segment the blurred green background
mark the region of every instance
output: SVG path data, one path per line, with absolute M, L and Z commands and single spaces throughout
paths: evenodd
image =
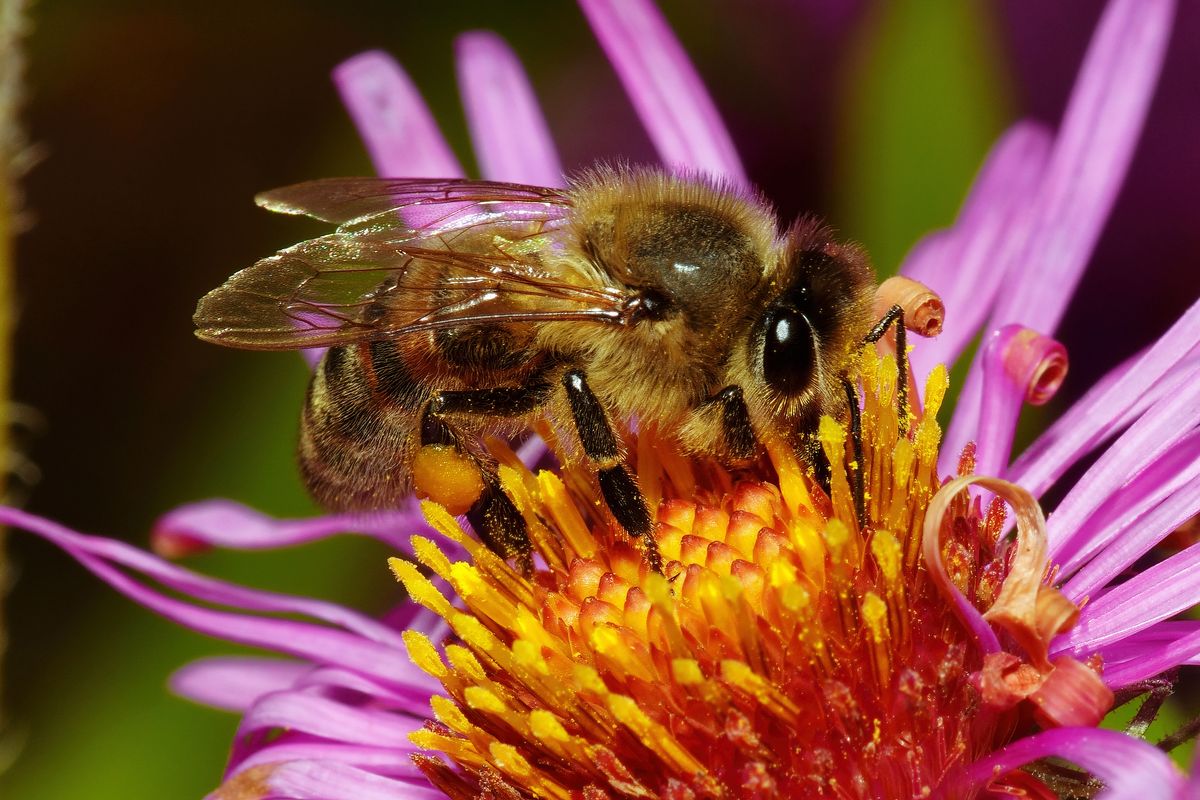
M 529 70 L 568 169 L 578 169 L 601 157 L 651 161 L 654 154 L 577 8 L 571 3 L 207 2 L 43 0 L 32 10 L 29 127 L 45 158 L 25 182 L 34 226 L 19 242 L 16 398 L 43 420 L 25 448 L 43 472 L 27 507 L 78 528 L 144 545 L 155 516 L 179 502 L 225 495 L 280 516 L 315 513 L 296 477 L 291 451 L 307 371 L 297 356 L 225 351 L 193 340 L 190 319 L 196 299 L 243 265 L 316 230 L 257 210 L 250 201 L 256 191 L 309 178 L 370 172 L 369 163 L 327 77 L 335 63 L 366 48 L 386 48 L 411 72 L 464 163 L 472 163 L 454 80 L 451 42 L 463 29 L 491 28 L 509 39 Z M 1102 4 L 910 0 L 866 2 L 672 0 L 662 4 L 726 117 L 751 175 L 787 216 L 814 210 L 872 251 L 882 274 L 892 271 L 918 235 L 949 222 L 990 142 L 1011 120 L 1028 115 L 1056 122 Z M 236 719 L 171 697 L 165 676 L 188 659 L 234 649 L 177 628 L 121 599 L 53 548 L 18 533 L 9 540 L 16 576 L 7 607 L 9 632 L 0 794 L 6 798 L 198 798 L 218 782 Z M 1200 17 L 1190 2 L 1183 11 L 1142 148 L 1084 288 L 1060 334 L 1071 350 L 1074 370 L 1062 398 L 1074 398 L 1107 366 L 1146 343 L 1195 298 L 1200 237 L 1197 90 Z M 207 555 L 190 564 L 203 571 L 259 586 L 332 598 L 374 611 L 399 599 L 378 544 L 346 538 L 285 553 Z

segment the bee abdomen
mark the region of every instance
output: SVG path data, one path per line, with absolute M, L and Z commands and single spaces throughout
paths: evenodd
M 392 342 L 380 341 L 353 347 L 330 348 L 314 372 L 302 417 L 298 453 L 302 477 L 316 500 L 326 507 L 342 510 L 392 508 L 411 491 L 410 466 L 416 446 L 416 429 L 420 410 L 431 394 L 431 388 L 412 374 Z

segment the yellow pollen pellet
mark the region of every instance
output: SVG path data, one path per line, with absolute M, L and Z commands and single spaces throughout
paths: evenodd
M 408 629 L 401 634 L 411 661 L 420 669 L 435 678 L 440 679 L 448 674 L 445 665 L 433 644 L 425 635 Z
M 672 675 L 675 682 L 681 685 L 702 685 L 706 680 L 701 670 L 698 662 L 694 659 L 677 658 L 671 660 Z
M 796 569 L 790 563 L 780 560 L 772 563 L 768 566 L 768 571 L 767 575 L 769 584 L 773 589 L 779 589 L 796 584 L 798 578 Z
M 464 699 L 468 707 L 478 710 L 500 715 L 509 710 L 502 700 L 489 690 L 480 686 L 467 686 L 464 691 Z
M 829 520 L 826 526 L 824 534 L 824 539 L 833 556 L 837 556 L 839 551 L 849 542 L 850 536 L 850 531 L 846 524 L 840 519 L 834 517 Z
M 544 675 L 550 673 L 545 659 L 542 654 L 542 648 L 534 642 L 524 639 L 519 639 L 513 642 L 512 651 L 514 660 L 523 667 Z

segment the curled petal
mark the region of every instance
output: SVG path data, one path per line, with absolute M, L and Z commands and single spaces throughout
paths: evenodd
M 703 84 L 679 42 L 654 4 L 648 0 L 580 0 L 580 5 L 601 45 L 615 69 L 662 160 L 667 165 L 711 173 L 743 186 L 747 184 L 746 175 L 728 132 Z
M 1200 301 L 1197 301 L 1143 354 L 1119 371 L 1101 381 L 1045 432 L 1035 442 L 1013 465 L 1011 476 L 1036 494 L 1042 494 L 1075 462 L 1111 434 L 1127 425 L 1148 407 L 1149 402 L 1171 394 L 1178 388 L 1196 381 L 1200 373 L 1200 363 L 1186 360 L 1200 341 Z
M 950 599 L 955 613 L 963 624 L 976 638 L 984 655 L 1001 652 L 1000 643 L 995 633 L 975 607 L 955 586 L 945 568 L 941 553 L 941 530 L 942 522 L 955 496 L 969 485 L 990 480 L 979 476 L 965 476 L 950 481 L 943 485 L 934 496 L 927 507 L 922 534 L 922 553 L 932 579 L 944 595 Z
M 899 305 L 905 310 L 905 325 L 907 330 L 923 337 L 936 337 L 941 333 L 945 316 L 945 307 L 939 295 L 921 282 L 902 276 L 894 276 L 884 281 L 876 291 L 874 313 L 877 318 L 881 318 L 893 305 Z
M 1035 405 L 1044 404 L 1053 396 L 1065 377 L 1068 363 L 1065 348 L 1057 342 L 1018 325 L 1010 325 L 992 333 L 983 347 L 983 388 L 979 427 L 977 436 L 976 469 L 979 473 L 1004 477 L 1022 401 Z
M 516 55 L 502 38 L 488 31 L 477 31 L 460 35 L 456 41 L 456 60 L 459 84 L 473 145 L 482 175 L 485 179 L 554 187 L 564 185 L 563 171 L 550 134 L 527 77 Z
M 376 172 L 381 176 L 448 178 L 462 177 L 464 173 L 441 133 L 437 123 L 411 80 L 393 58 L 380 51 L 369 51 L 350 58 L 334 69 L 333 80 L 370 153 Z

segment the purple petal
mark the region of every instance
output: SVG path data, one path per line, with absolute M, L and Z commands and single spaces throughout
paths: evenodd
M 423 775 L 410 759 L 410 752 L 387 747 L 304 740 L 296 741 L 297 737 L 285 736 L 259 749 L 245 759 L 230 773 L 230 777 L 260 765 L 283 762 L 316 760 L 335 762 L 364 769 L 374 774 L 423 782 Z
M 1065 497 L 1048 520 L 1047 530 L 1051 553 L 1058 553 L 1105 500 L 1131 479 L 1179 444 L 1189 433 L 1189 429 L 1200 416 L 1200 381 L 1192 381 L 1179 388 L 1178 392 L 1159 401 L 1129 428 L 1092 466 Z M 1075 553 L 1071 562 L 1076 562 L 1085 553 Z
M 1112 0 L 1104 14 L 1082 66 L 1036 198 L 1019 218 L 1005 250 L 1016 255 L 996 267 L 1004 277 L 1005 291 L 1000 293 L 988 327 L 997 328 L 1014 322 L 1052 335 L 1081 275 L 1126 172 L 1160 68 L 1174 12 L 1174 0 Z M 983 368 L 977 359 L 963 384 L 956 413 L 945 436 L 939 466 L 941 472 L 952 472 L 962 446 L 976 437 Z
M 648 0 L 580 0 L 580 6 L 618 75 L 663 162 L 669 166 L 701 171 L 724 177 L 742 187 L 748 183 L 743 167 L 727 130 L 694 67 L 658 9 Z
M 400 685 L 430 686 L 432 680 L 409 662 L 397 633 L 360 614 L 330 603 L 249 589 L 194 574 L 119 542 L 77 534 L 59 525 L 15 509 L 0 507 L 0 524 L 27 530 L 60 546 L 101 579 L 136 602 L 183 626 L 227 640 L 259 647 L 311 661 L 335 664 Z M 347 630 L 277 618 L 262 618 L 204 608 L 165 596 L 135 581 L 115 567 L 110 561 L 146 574 L 171 588 L 204 600 L 263 611 L 303 613 L 344 626 Z
M 192 701 L 227 711 L 243 712 L 264 695 L 291 687 L 303 675 L 313 669 L 310 663 L 256 657 L 214 657 L 195 661 L 177 670 L 170 678 L 169 685 L 173 692 Z
M 1005 278 L 1012 288 L 1001 295 L 993 317 L 994 327 L 1017 321 L 1038 331 L 1054 332 L 1085 267 L 1122 184 L 1154 92 L 1169 37 L 1175 6 L 1174 0 L 1113 0 L 1108 6 L 1095 32 L 1063 119 L 1036 204 L 1033 229 L 1016 270 Z
M 266 733 L 276 729 L 299 732 L 338 742 L 363 745 L 383 746 L 404 751 L 417 749 L 409 742 L 408 736 L 424 724 L 423 717 L 412 717 L 366 707 L 352 707 L 318 695 L 288 690 L 263 697 L 243 716 L 238 728 L 237 736 L 238 740 L 252 738 L 255 733 Z M 428 713 L 428 701 L 421 712 Z
M 1104 645 L 1119 641 L 1190 608 L 1200 602 L 1200 544 L 1196 544 L 1140 572 L 1122 584 L 1091 600 L 1081 611 L 1078 625 L 1054 641 L 1057 650 L 1068 650 L 1073 654 L 1082 654 Z
M 911 359 L 918 386 L 937 363 L 951 366 L 968 342 L 975 336 L 991 309 L 1005 271 L 999 266 L 1007 262 L 1003 251 L 1021 238 L 1016 231 L 1021 212 L 1026 209 L 1041 176 L 1051 144 L 1051 135 L 1044 125 L 1026 121 L 1015 124 L 995 143 L 977 178 L 953 228 L 925 237 L 908 256 L 900 272 L 936 290 L 951 313 L 946 316 L 940 337 L 919 343 L 912 351 Z
M 418 509 L 412 506 L 397 510 L 338 514 L 298 519 L 277 519 L 231 500 L 213 499 L 180 506 L 159 518 L 151 535 L 155 551 L 174 557 L 213 547 L 243 550 L 273 549 L 301 544 L 345 533 L 356 533 L 374 537 L 398 552 L 410 553 L 409 538 L 413 533 L 425 533 L 431 530 Z
M 333 79 L 368 151 L 378 175 L 393 177 L 457 178 L 465 174 L 441 133 L 435 120 L 413 83 L 398 64 L 388 54 L 378 51 L 369 51 L 350 58 L 334 70 Z
M 1100 655 L 1104 663 L 1103 677 L 1106 684 L 1114 690 L 1148 679 L 1180 665 L 1200 663 L 1200 624 L 1192 621 L 1158 623 L 1145 630 L 1127 637 L 1119 642 L 1098 648 L 1088 653 Z
M 1079 401 L 1014 463 L 1011 471 L 1012 477 L 1037 495 L 1042 494 L 1079 458 L 1089 452 L 1102 440 L 1131 421 L 1130 416 L 1161 395 L 1168 395 L 1200 375 L 1200 365 L 1183 363 L 1200 341 L 1200 301 L 1196 301 L 1172 327 L 1126 369 L 1104 380 Z
M 1066 374 L 1066 352 L 1060 343 L 1017 325 L 1011 325 L 994 332 L 986 339 L 981 357 L 983 366 L 983 397 L 977 442 L 976 470 L 978 474 L 1004 478 L 1019 413 L 1024 400 L 1038 406 L 1049 400 L 1057 390 Z
M 1062 589 L 1068 598 L 1077 602 L 1098 591 L 1173 531 L 1200 511 L 1200 432 L 1195 432 L 1109 499 L 1052 558 L 1062 563 L 1063 574 L 1069 574 L 1092 553 L 1097 554 L 1076 572 Z
M 479 31 L 462 34 L 456 41 L 456 56 L 459 84 L 474 149 L 484 179 L 556 187 L 564 185 L 563 172 L 554 144 L 525 72 L 515 54 L 502 38 L 492 32 Z
M 394 780 L 333 761 L 313 760 L 278 763 L 264 778 L 266 794 L 255 796 L 262 800 L 398 800 L 444 800 L 445 795 L 422 780 Z M 235 800 L 224 795 L 218 790 L 206 800 Z
M 993 779 L 1042 758 L 1057 756 L 1083 767 L 1106 784 L 1106 789 L 1096 797 L 1108 800 L 1145 800 L 1149 798 L 1170 799 L 1183 788 L 1184 778 L 1165 753 L 1145 742 L 1119 732 L 1101 729 L 1068 727 L 1045 731 L 1019 740 L 984 758 L 956 771 L 939 788 L 935 798 L 974 796 L 990 784 Z

